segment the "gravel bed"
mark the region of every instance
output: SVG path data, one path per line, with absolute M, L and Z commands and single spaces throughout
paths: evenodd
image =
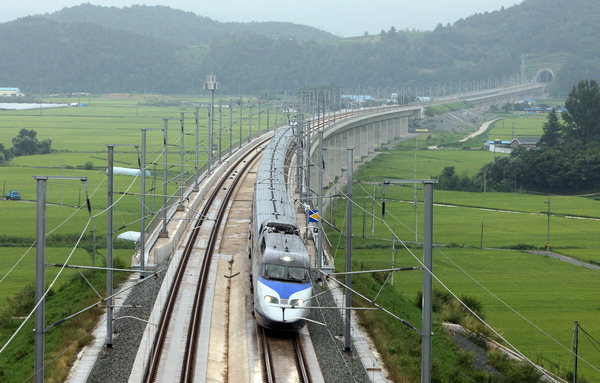
M 366 371 L 353 345 L 351 353 L 344 350 L 343 333 L 343 319 L 339 310 L 313 310 L 311 313 L 311 319 L 328 324 L 327 327 L 309 322 L 308 325 L 315 351 L 326 383 L 370 382 Z M 336 305 L 331 293 L 328 292 L 319 296 L 313 304 L 317 306 L 322 306 L 331 307 Z M 322 290 L 317 286 L 315 286 L 315 294 Z
M 352 352 L 344 352 L 343 331 L 343 318 L 338 310 L 314 310 L 311 315 L 312 319 L 326 323 L 327 327 L 310 323 L 308 325 L 315 351 L 326 383 L 370 382 L 367 373 L 352 345 Z M 98 358 L 88 379 L 87 383 L 118 383 L 127 382 L 142 338 L 146 323 L 132 318 L 127 318 L 114 321 L 113 347 L 109 349 L 104 348 Z M 145 320 L 149 318 L 156 295 L 161 285 L 164 273 L 160 273 L 155 277 L 148 277 L 152 279 L 133 288 L 124 304 L 137 307 L 121 307 L 115 317 L 131 316 Z M 336 305 L 332 295 L 328 292 L 318 297 L 317 305 L 330 307 Z M 167 265 L 162 265 L 159 269 L 165 269 Z M 318 286 L 315 291 L 321 291 Z
M 127 382 L 147 323 L 133 318 L 126 318 L 113 321 L 113 348 L 104 348 L 99 356 L 87 381 L 89 383 L 116 383 Z M 146 277 L 150 280 L 133 287 L 123 306 L 131 305 L 135 307 L 121 307 L 114 317 L 116 318 L 128 316 L 147 320 L 151 313 L 154 303 L 165 273 L 164 272 L 154 276 Z M 157 270 L 166 270 L 166 264 L 158 266 Z

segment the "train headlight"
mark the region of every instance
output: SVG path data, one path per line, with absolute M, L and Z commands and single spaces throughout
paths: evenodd
M 294 299 L 290 301 L 290 305 L 293 306 L 302 306 L 304 304 L 304 300 L 302 299 Z
M 269 295 L 265 295 L 264 298 L 264 299 L 267 303 L 274 304 L 278 304 L 279 302 L 278 298 Z

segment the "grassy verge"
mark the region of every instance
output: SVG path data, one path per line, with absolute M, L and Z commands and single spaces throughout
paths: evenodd
M 92 340 L 91 333 L 102 311 L 102 307 L 95 307 L 49 330 L 45 337 L 45 382 L 64 382 L 69 371 L 70 364 L 80 349 Z M 70 271 L 61 276 L 60 282 L 51 291 L 46 300 L 46 325 L 48 326 L 98 301 L 97 295 L 76 271 Z M 21 330 L 9 346 L 0 356 L 0 382 L 22 382 L 31 378 L 33 369 L 34 349 L 34 321 L 33 316 Z M 25 286 L 5 299 L 5 304 L 0 310 L 0 344 L 5 344 L 35 305 L 35 291 L 31 274 L 31 269 L 21 271 L 10 280 L 18 282 L 22 275 L 27 281 Z M 82 273 L 100 294 L 105 294 L 105 273 L 88 271 Z M 116 251 L 115 267 L 127 267 L 132 250 Z M 129 276 L 124 273 L 115 273 L 115 283 L 122 281 Z M 48 280 L 55 272 L 49 270 Z

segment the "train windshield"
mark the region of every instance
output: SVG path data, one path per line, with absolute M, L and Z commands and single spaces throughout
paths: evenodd
M 305 268 L 271 264 L 266 264 L 264 271 L 264 276 L 269 279 L 274 279 L 297 282 L 304 282 L 308 279 L 307 276 L 307 271 Z
M 307 273 L 306 269 L 298 267 L 288 267 L 288 276 L 290 280 L 301 281 L 307 280 L 306 279 Z
M 265 267 L 265 277 L 267 277 L 271 279 L 285 279 L 285 266 L 278 265 L 266 264 Z

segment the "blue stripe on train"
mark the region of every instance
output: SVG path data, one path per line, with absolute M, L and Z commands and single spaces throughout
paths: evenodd
M 311 283 L 302 283 L 286 282 L 274 280 L 270 280 L 263 278 L 259 278 L 259 282 L 276 291 L 279 295 L 281 299 L 288 299 L 293 294 L 300 291 L 305 290 L 311 287 Z

